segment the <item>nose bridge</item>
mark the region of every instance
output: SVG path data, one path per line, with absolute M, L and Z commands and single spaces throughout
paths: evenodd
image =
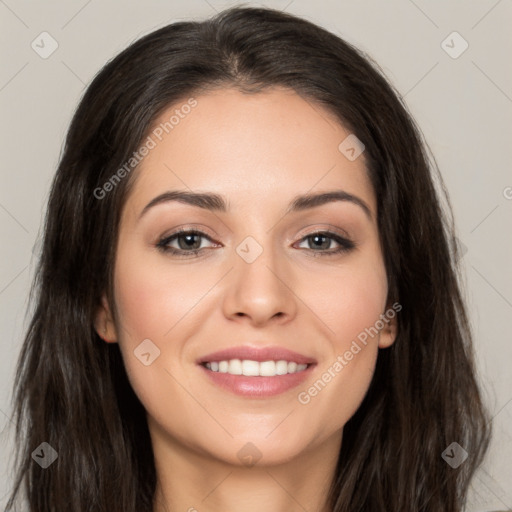
M 274 242 L 274 231 L 261 228 L 257 232 L 254 230 L 235 246 L 234 265 L 227 299 L 225 305 L 227 315 L 248 316 L 255 322 L 261 323 L 275 316 L 288 317 L 295 313 L 294 296 L 289 287 L 290 275 L 286 270 L 285 259 L 280 251 L 280 246 Z

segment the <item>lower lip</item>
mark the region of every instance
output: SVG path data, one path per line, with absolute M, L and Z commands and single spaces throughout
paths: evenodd
M 305 370 L 292 374 L 278 375 L 271 377 L 235 375 L 212 371 L 202 365 L 198 365 L 206 374 L 209 379 L 214 383 L 224 389 L 241 396 L 254 397 L 269 397 L 278 395 L 296 387 L 302 383 L 310 376 L 315 364 L 310 364 Z

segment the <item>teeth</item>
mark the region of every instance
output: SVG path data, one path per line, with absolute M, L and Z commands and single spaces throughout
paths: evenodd
M 288 362 L 284 360 L 259 362 L 251 360 L 232 359 L 216 362 L 208 362 L 204 365 L 212 371 L 223 373 L 228 373 L 233 375 L 256 376 L 262 376 L 269 377 L 279 375 L 291 374 L 303 371 L 307 368 L 308 364 L 299 364 L 295 362 Z
M 227 372 L 228 373 L 234 375 L 242 375 L 242 362 L 238 359 L 234 359 L 229 361 L 229 366 Z
M 264 376 L 275 376 L 276 374 L 276 365 L 275 361 L 265 361 L 267 362 L 263 362 L 259 363 L 259 375 Z
M 242 370 L 242 374 L 245 376 L 259 376 L 260 368 L 260 366 L 258 362 L 250 360 L 243 360 L 241 364 Z M 230 368 L 231 370 L 231 366 L 234 361 L 230 361 Z
M 288 365 L 286 361 L 282 360 L 276 362 L 276 374 L 279 375 L 283 375 L 287 373 L 288 371 Z

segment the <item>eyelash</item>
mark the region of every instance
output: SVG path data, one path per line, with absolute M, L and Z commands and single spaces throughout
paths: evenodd
M 156 245 L 157 249 L 164 253 L 172 255 L 179 258 L 190 258 L 195 256 L 206 248 L 195 249 L 188 251 L 181 249 L 169 248 L 168 244 L 181 236 L 188 235 L 197 235 L 207 239 L 212 242 L 214 241 L 206 234 L 200 231 L 194 230 L 187 230 L 183 229 L 161 239 Z M 342 237 L 335 233 L 328 231 L 319 231 L 308 234 L 299 241 L 301 242 L 313 236 L 323 236 L 332 239 L 340 245 L 338 249 L 327 251 L 316 251 L 311 249 L 313 257 L 330 256 L 334 256 L 343 253 L 349 252 L 355 248 L 356 244 L 352 241 Z

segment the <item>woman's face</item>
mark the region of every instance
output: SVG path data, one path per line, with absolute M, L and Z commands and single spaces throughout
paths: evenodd
M 170 107 L 156 122 L 148 140 L 143 141 L 149 149 L 136 171 L 135 182 L 122 213 L 116 259 L 114 292 L 119 318 L 114 327 L 106 300 L 97 317 L 97 330 L 106 340 L 119 343 L 130 383 L 146 410 L 153 442 L 163 449 L 184 450 L 234 464 L 281 462 L 311 451 L 326 443 L 340 444 L 343 427 L 360 405 L 372 378 L 379 347 L 388 347 L 395 339 L 394 320 L 384 321 L 388 287 L 376 220 L 376 199 L 366 172 L 363 149 L 328 111 L 288 90 L 276 89 L 249 95 L 225 88 Z M 221 208 L 218 200 L 177 201 L 161 195 L 177 191 L 189 194 L 215 194 L 226 204 Z M 298 197 L 330 192 L 348 194 L 337 200 L 293 203 Z M 177 230 L 196 231 L 201 235 L 187 233 L 171 238 Z

